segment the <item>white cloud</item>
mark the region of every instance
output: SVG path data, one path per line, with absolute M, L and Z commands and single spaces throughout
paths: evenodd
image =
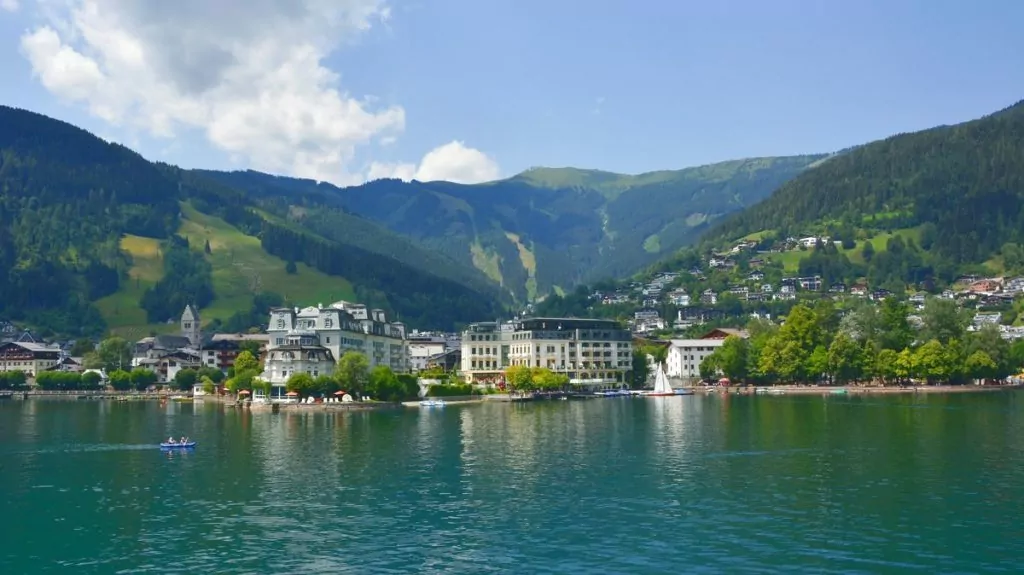
M 405 115 L 401 106 L 379 107 L 368 98 L 356 98 L 340 88 L 338 75 L 321 64 L 324 58 L 341 44 L 353 40 L 376 23 L 385 21 L 391 13 L 381 0 L 176 0 L 172 2 L 127 0 L 37 0 L 44 21 L 21 37 L 21 48 L 42 85 L 58 97 L 85 105 L 92 114 L 119 126 L 169 138 L 194 127 L 203 130 L 211 143 L 256 169 L 346 184 L 362 182 L 366 175 L 347 170 L 357 146 L 394 137 L 404 129 Z M 0 0 L 7 9 L 13 0 Z
M 19 4 L 17 0 L 0 0 L 0 8 L 9 12 L 17 12 L 19 8 Z
M 368 179 L 397 178 L 407 181 L 414 179 L 422 181 L 432 181 L 443 180 L 468 184 L 497 180 L 500 176 L 500 168 L 496 161 L 479 150 L 465 146 L 462 141 L 453 141 L 430 151 L 423 157 L 418 166 L 410 163 L 372 163 L 368 173 Z

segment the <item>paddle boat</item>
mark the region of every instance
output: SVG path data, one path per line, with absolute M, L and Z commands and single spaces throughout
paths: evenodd
M 197 442 L 195 441 L 187 441 L 183 442 L 161 442 L 160 445 L 161 449 L 187 449 L 196 448 Z

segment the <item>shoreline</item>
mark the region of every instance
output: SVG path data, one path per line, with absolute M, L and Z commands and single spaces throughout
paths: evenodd
M 784 385 L 780 386 L 718 387 L 698 387 L 684 388 L 692 390 L 696 393 L 708 395 L 722 393 L 726 394 L 745 395 L 779 394 L 786 395 L 828 395 L 833 393 L 855 395 L 923 394 L 950 394 L 973 393 L 987 393 L 1023 390 L 1024 385 L 993 385 L 989 386 L 963 385 L 908 386 L 904 387 L 894 386 L 815 386 Z

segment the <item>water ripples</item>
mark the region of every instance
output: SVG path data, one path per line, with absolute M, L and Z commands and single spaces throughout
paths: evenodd
M 175 406 L 171 412 L 149 408 L 98 415 L 94 404 L 39 408 L 30 413 L 31 433 L 19 427 L 18 406 L 4 406 L 0 418 L 0 478 L 12 495 L 0 503 L 3 518 L 20 518 L 16 544 L 0 550 L 1 572 L 242 573 L 609 573 L 720 572 L 741 573 L 1012 572 L 1024 550 L 1016 520 L 1024 506 L 1017 489 L 1024 479 L 1018 456 L 1024 451 L 1024 409 L 988 398 L 790 398 L 681 398 L 450 407 L 444 410 L 379 413 L 246 413 L 209 407 Z M 131 439 L 163 436 L 182 432 L 202 441 L 194 453 L 168 455 Z

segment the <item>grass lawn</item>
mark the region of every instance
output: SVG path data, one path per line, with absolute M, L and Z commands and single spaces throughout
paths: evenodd
M 840 247 L 840 251 L 846 254 L 852 263 L 863 264 L 862 250 L 865 244 L 870 242 L 876 253 L 885 251 L 888 240 L 895 236 L 901 236 L 904 240 L 913 239 L 915 243 L 920 241 L 920 228 L 916 227 L 886 232 L 880 232 L 869 240 L 859 240 L 854 248 L 847 250 Z M 781 263 L 786 272 L 797 273 L 800 260 L 809 255 L 810 251 L 794 250 L 776 254 L 766 254 L 766 258 L 772 261 Z
M 352 300 L 356 297 L 351 283 L 344 278 L 327 275 L 302 263 L 296 263 L 297 273 L 291 276 L 285 272 L 286 261 L 264 252 L 258 238 L 246 235 L 221 219 L 204 214 L 184 203 L 182 207 L 182 222 L 178 233 L 188 239 L 193 249 L 202 253 L 208 240 L 212 252 L 204 255 L 212 264 L 215 299 L 208 307 L 200 310 L 204 323 L 216 318 L 224 320 L 237 311 L 248 309 L 255 290 L 276 292 L 299 305 L 328 304 L 341 299 Z M 163 277 L 163 263 L 158 240 L 127 235 L 121 242 L 122 248 L 133 257 L 133 264 L 129 272 L 129 279 L 118 292 L 96 303 L 114 334 L 142 337 L 151 332 L 177 331 L 177 322 L 168 325 L 147 323 L 145 311 L 137 305 L 144 291 Z

